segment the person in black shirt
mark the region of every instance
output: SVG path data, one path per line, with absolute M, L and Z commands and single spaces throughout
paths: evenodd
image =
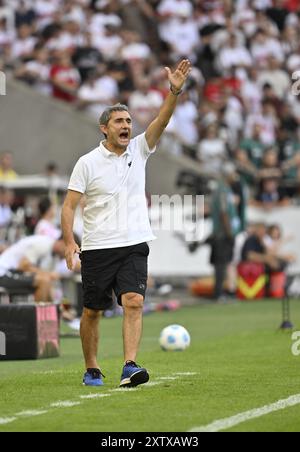
M 285 261 L 275 256 L 275 255 L 268 251 L 264 243 L 265 238 L 267 233 L 266 225 L 262 223 L 255 226 L 254 233 L 246 241 L 242 250 L 242 262 L 249 262 L 263 264 L 266 266 L 266 271 L 270 273 L 278 271 L 283 271 L 286 267 L 288 263 Z

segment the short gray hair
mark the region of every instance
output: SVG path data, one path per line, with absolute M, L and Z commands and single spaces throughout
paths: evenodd
M 119 103 L 113 106 L 106 108 L 104 112 L 102 114 L 99 121 L 100 125 L 104 125 L 107 126 L 111 118 L 113 112 L 124 112 L 124 111 L 129 113 L 129 110 L 127 106 Z

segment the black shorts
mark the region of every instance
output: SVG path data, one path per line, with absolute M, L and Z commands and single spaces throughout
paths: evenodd
M 33 274 L 20 272 L 12 270 L 7 272 L 4 276 L 0 277 L 0 286 L 8 290 L 17 290 L 19 291 L 22 290 L 35 292 L 35 283 L 34 285 L 35 277 Z
M 149 245 L 146 243 L 136 245 L 126 247 L 85 251 L 81 253 L 83 294 L 83 304 L 85 308 L 93 310 L 104 310 L 111 309 L 113 302 L 113 291 L 120 306 L 122 295 L 128 293 L 136 293 L 145 297 L 147 286 Z

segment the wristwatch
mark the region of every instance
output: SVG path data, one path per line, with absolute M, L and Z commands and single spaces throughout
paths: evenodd
M 182 89 L 180 90 L 176 90 L 171 84 L 170 86 L 170 90 L 173 95 L 178 96 L 181 94 L 182 94 L 183 90 Z

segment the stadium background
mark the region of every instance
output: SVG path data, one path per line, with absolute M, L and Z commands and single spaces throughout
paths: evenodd
M 297 1 L 239 1 L 235 2 L 175 1 L 70 1 L 62 2 L 54 1 L 1 2 L 1 66 L 7 77 L 7 96 L 1 96 L 1 150 L 13 152 L 15 168 L 18 174 L 42 174 L 50 161 L 56 163 L 59 175 L 68 177 L 77 159 L 94 147 L 99 138 L 97 119 L 104 107 L 118 101 L 129 103 L 135 122 L 135 132 L 141 132 L 156 114 L 168 88 L 164 71 L 164 65 L 173 65 L 182 57 L 190 57 L 194 67 L 190 81 L 161 144 L 160 151 L 148 164 L 148 193 L 155 194 L 211 194 L 210 182 L 218 177 L 218 173 L 224 161 L 235 161 L 246 181 L 250 199 L 254 199 L 260 191 L 263 171 L 277 170 L 281 181 L 274 194 L 284 192 L 284 203 L 293 206 L 298 204 L 299 132 L 299 97 L 292 93 L 292 76 L 298 69 L 300 62 L 298 52 L 299 18 Z M 58 71 L 72 88 L 72 96 L 56 92 L 53 99 L 53 72 Z M 284 233 L 295 237 L 294 249 L 299 240 L 297 229 L 288 220 L 284 226 Z M 178 177 L 183 170 L 193 171 L 186 186 L 178 187 Z M 192 262 L 192 273 L 196 274 L 196 258 L 182 253 L 185 269 Z M 208 250 L 197 253 L 201 271 L 205 273 Z M 72 60 L 71 67 L 64 72 L 58 61 L 67 54 Z M 279 155 L 263 162 L 263 151 L 273 154 L 271 149 Z M 257 138 L 253 137 L 255 124 L 261 128 Z M 91 94 L 96 103 L 85 104 Z M 249 212 L 250 219 L 257 219 L 259 214 Z M 205 138 L 211 128 L 215 128 L 210 139 Z M 86 78 L 90 76 L 94 79 L 89 86 Z M 299 263 L 294 268 L 294 272 L 300 270 Z M 282 218 L 279 212 L 273 219 Z M 296 209 L 290 215 L 297 215 Z
M 262 220 L 268 223 L 280 223 L 285 236 L 294 236 L 289 246 L 298 257 L 290 272 L 297 275 L 300 270 L 299 194 L 300 160 L 300 98 L 292 90 L 294 72 L 300 70 L 300 2 L 296 0 L 238 0 L 234 1 L 142 0 L 40 0 L 34 1 L 0 0 L 0 70 L 7 75 L 7 95 L 0 97 L 0 151 L 12 153 L 14 169 L 18 176 L 6 178 L 2 173 L 2 185 L 14 189 L 16 198 L 8 203 L 13 212 L 9 220 L 1 224 L 2 245 L 10 245 L 18 238 L 31 232 L 37 217 L 37 201 L 50 190 L 53 201 L 57 204 L 57 220 L 65 185 L 76 160 L 84 153 L 94 148 L 100 139 L 96 120 L 105 107 L 119 101 L 129 104 L 133 116 L 136 134 L 144 129 L 157 112 L 168 89 L 164 66 L 173 66 L 183 57 L 189 57 L 194 68 L 188 85 L 157 153 L 148 163 L 148 194 L 205 194 L 209 203 L 220 177 L 220 172 L 225 162 L 234 162 L 247 193 L 247 216 L 250 221 Z M 189 252 L 187 243 L 170 233 L 159 233 L 159 239 L 153 243 L 151 267 L 152 275 L 176 285 L 177 280 L 211 274 L 208 246 L 193 254 Z M 249 326 L 258 350 L 264 343 L 256 328 L 271 330 L 277 320 L 278 304 L 248 307 L 248 319 L 239 311 L 240 328 L 232 329 L 232 334 L 242 337 Z M 281 362 L 276 383 L 280 399 L 280 378 L 287 368 L 288 381 L 293 383 L 294 367 L 286 356 L 289 341 L 285 339 L 284 345 L 277 339 L 276 359 Z M 222 308 L 214 318 L 209 311 L 203 313 L 201 340 L 209 333 L 204 324 L 206 319 L 219 325 L 214 343 L 220 346 L 218 334 L 222 335 L 222 319 L 235 318 L 231 306 L 227 312 Z M 152 331 L 158 334 L 164 320 L 155 318 L 147 333 L 149 344 L 145 348 L 150 355 L 154 346 Z M 263 179 L 277 180 L 271 198 L 262 196 Z M 199 324 L 192 322 L 190 313 L 183 311 L 179 321 L 185 318 L 196 338 Z M 243 356 L 242 346 L 235 355 L 235 366 Z M 257 405 L 264 401 L 257 382 Z M 167 357 L 162 379 L 173 361 Z M 273 337 L 267 336 L 268 350 L 271 354 Z M 211 226 L 208 208 L 206 226 L 208 236 Z M 76 360 L 76 370 L 70 370 L 73 379 L 80 366 Z M 56 168 L 49 177 L 49 162 Z M 262 324 L 261 313 L 266 315 L 266 324 Z M 185 428 L 191 427 L 196 423 L 191 419 Z M 201 355 L 205 361 L 204 347 L 200 346 Z M 13 367 L 6 367 L 5 379 Z M 195 357 L 191 354 L 187 359 L 191 363 Z M 112 344 L 107 344 L 107 350 L 113 350 Z M 64 350 L 70 354 L 69 343 Z M 173 321 L 175 317 L 168 317 L 165 321 Z M 228 378 L 230 368 L 223 374 Z M 244 372 L 255 370 L 250 367 Z M 91 104 L 91 98 L 98 101 Z

